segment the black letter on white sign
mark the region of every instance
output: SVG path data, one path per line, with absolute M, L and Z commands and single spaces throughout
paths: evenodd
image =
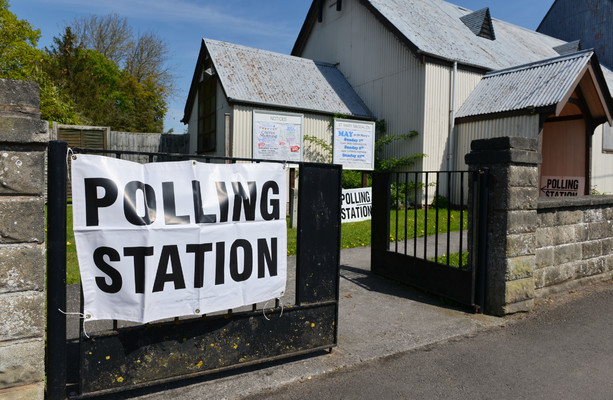
M 93 254 L 93 258 L 95 265 L 111 279 L 111 283 L 107 285 L 105 277 L 96 277 L 95 280 L 97 285 L 103 292 L 112 294 L 120 291 L 122 286 L 122 279 L 121 274 L 104 260 L 104 256 L 107 255 L 110 261 L 120 261 L 120 255 L 115 249 L 108 247 L 98 247 Z
M 155 221 L 156 217 L 156 201 L 154 189 L 149 185 L 139 181 L 132 181 L 125 185 L 124 194 L 124 214 L 127 220 L 134 225 L 149 225 Z M 145 212 L 142 217 L 137 214 L 136 199 L 136 191 L 140 189 L 143 193 Z
M 118 195 L 118 190 L 116 185 L 112 180 L 105 178 L 84 178 L 86 214 L 86 226 L 98 226 L 99 223 L 98 208 L 109 206 L 114 203 Z M 97 190 L 98 186 L 104 188 L 105 192 L 104 196 L 101 198 L 97 198 Z

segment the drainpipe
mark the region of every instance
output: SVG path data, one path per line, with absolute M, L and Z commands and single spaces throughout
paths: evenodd
M 447 155 L 448 163 L 448 171 L 452 171 L 454 168 L 454 160 L 455 140 L 454 136 L 455 122 L 456 104 L 455 106 L 456 88 L 457 62 L 454 60 L 452 78 L 452 82 L 450 90 L 451 102 L 450 118 L 449 127 L 449 138 L 448 157 Z

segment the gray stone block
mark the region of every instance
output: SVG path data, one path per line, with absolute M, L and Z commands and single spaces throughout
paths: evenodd
M 40 291 L 44 290 L 45 280 L 45 250 L 44 245 L 35 246 L 0 247 L 0 293 L 16 292 L 21 291 Z
M 0 244 L 12 244 L 26 242 L 33 242 L 42 243 L 44 240 L 44 201 L 42 197 L 9 197 L 5 198 L 0 198 Z
M 528 255 L 534 255 L 536 247 L 535 242 L 535 235 L 531 234 L 514 234 L 507 236 L 507 257 L 516 257 Z
M 535 287 L 533 278 L 526 278 L 507 282 L 505 293 L 506 304 L 507 306 L 511 304 L 535 298 L 534 297 L 534 293 Z
M 557 220 L 556 223 L 558 225 L 565 225 L 578 224 L 583 221 L 583 212 L 579 210 L 571 211 L 565 210 L 561 210 L 556 213 Z
M 538 187 L 538 168 L 535 166 L 510 165 L 507 171 L 507 182 L 510 186 L 517 187 Z
M 583 211 L 584 217 L 584 222 L 601 222 L 606 220 L 606 219 L 601 208 L 590 208 L 592 209 L 587 209 Z
M 538 215 L 538 227 L 542 227 L 543 228 L 556 226 L 557 222 L 556 212 L 551 210 L 543 211 L 539 210 Z
M 584 242 L 588 240 L 589 234 L 588 224 L 583 223 L 575 225 L 575 238 L 577 242 Z
M 533 233 L 536 231 L 537 223 L 537 214 L 535 210 L 529 210 L 527 211 L 512 211 L 507 214 L 507 232 L 510 234 L 529 233 Z
M 546 247 L 553 246 L 554 242 L 555 228 L 551 227 L 545 228 L 537 228 L 535 234 L 535 239 L 537 248 L 542 248 Z
M 613 255 L 613 238 L 606 238 L 601 241 L 602 247 L 602 254 L 606 256 L 609 255 Z
M 577 242 L 576 238 L 575 227 L 571 225 L 572 226 L 563 226 L 552 228 L 553 236 L 553 245 L 558 246 Z
M 611 222 L 605 221 L 601 222 L 593 222 L 588 224 L 588 240 L 596 240 L 610 237 L 611 233 Z
M 524 301 L 508 304 L 503 307 L 503 315 L 513 314 L 516 313 L 527 312 L 531 311 L 534 307 L 534 299 L 530 299 Z
M 45 154 L 43 151 L 33 152 L 25 152 L 0 149 L 0 195 L 11 194 L 19 194 L 44 195 L 44 172 Z
M 35 143 L 44 144 L 49 141 L 49 131 L 48 122 L 39 119 L 23 118 L 16 117 L 0 116 L 0 137 L 2 142 L 11 143 L 18 143 L 22 144 L 27 143 Z
M 544 287 L 545 285 L 545 275 L 547 270 L 546 268 L 542 268 L 540 269 L 536 269 L 534 272 L 534 277 L 533 277 L 535 285 L 535 289 L 539 289 Z
M 6 388 L 40 382 L 44 381 L 44 352 L 44 343 L 42 339 L 37 340 L 10 342 L 0 342 L 0 388 Z
M 547 287 L 552 286 L 565 282 L 574 278 L 575 274 L 575 264 L 569 263 L 568 264 L 558 265 L 552 267 L 544 268 L 540 271 L 543 271 L 543 287 Z
M 598 240 L 586 242 L 582 242 L 582 257 L 584 260 L 591 259 L 595 257 L 599 257 L 602 256 L 602 241 Z
M 576 266 L 576 278 L 578 279 L 590 276 L 601 274 L 607 271 L 606 258 L 602 257 L 593 258 L 581 263 Z
M 38 84 L 31 82 L 4 79 L 0 79 L 0 106 L 5 110 L 4 113 L 9 112 L 30 115 L 40 118 L 40 92 Z
M 44 292 L 34 291 L 29 291 L 25 292 L 9 293 L 0 295 L 0 310 L 3 310 L 2 324 L 0 324 L 0 341 L 12 340 L 37 337 L 43 337 L 44 333 L 45 309 L 45 297 Z
M 0 389 L 0 400 L 44 400 L 44 382 L 39 382 L 39 383 L 13 387 L 4 390 Z
M 535 268 L 538 269 L 554 265 L 554 247 L 546 247 L 544 248 L 537 248 L 535 254 Z
M 554 247 L 554 265 L 559 265 L 575 261 L 583 260 L 582 252 L 582 248 L 581 244 L 574 244 L 570 244 L 558 246 Z
M 524 256 L 507 259 L 507 263 L 505 280 L 508 282 L 507 287 L 511 281 L 522 280 L 528 278 L 532 278 L 534 273 L 536 257 L 532 255 Z

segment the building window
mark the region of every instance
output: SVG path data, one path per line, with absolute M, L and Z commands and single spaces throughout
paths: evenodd
M 215 77 L 205 73 L 205 78 L 200 84 L 198 98 L 198 140 L 197 149 L 198 153 L 215 151 L 216 145 L 216 81 Z

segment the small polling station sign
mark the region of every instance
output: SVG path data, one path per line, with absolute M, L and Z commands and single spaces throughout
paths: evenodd
M 362 121 L 343 119 L 334 119 L 333 158 L 333 163 L 342 165 L 344 169 L 373 171 L 374 165 L 375 122 L 369 121 Z
M 585 177 L 557 176 L 541 176 L 540 192 L 540 196 L 549 197 L 579 196 L 584 194 L 585 184 Z
M 343 189 L 341 196 L 341 223 L 350 222 L 355 222 L 369 220 L 371 219 L 372 201 L 372 188 L 349 189 Z
M 143 323 L 166 318 L 189 315 L 199 315 L 265 301 L 283 296 L 286 284 L 286 224 L 285 219 L 286 175 L 282 164 L 206 164 L 193 161 L 151 163 L 143 165 L 119 159 L 90 155 L 76 155 L 72 161 L 73 221 L 84 296 L 84 313 L 87 320 L 114 319 Z

